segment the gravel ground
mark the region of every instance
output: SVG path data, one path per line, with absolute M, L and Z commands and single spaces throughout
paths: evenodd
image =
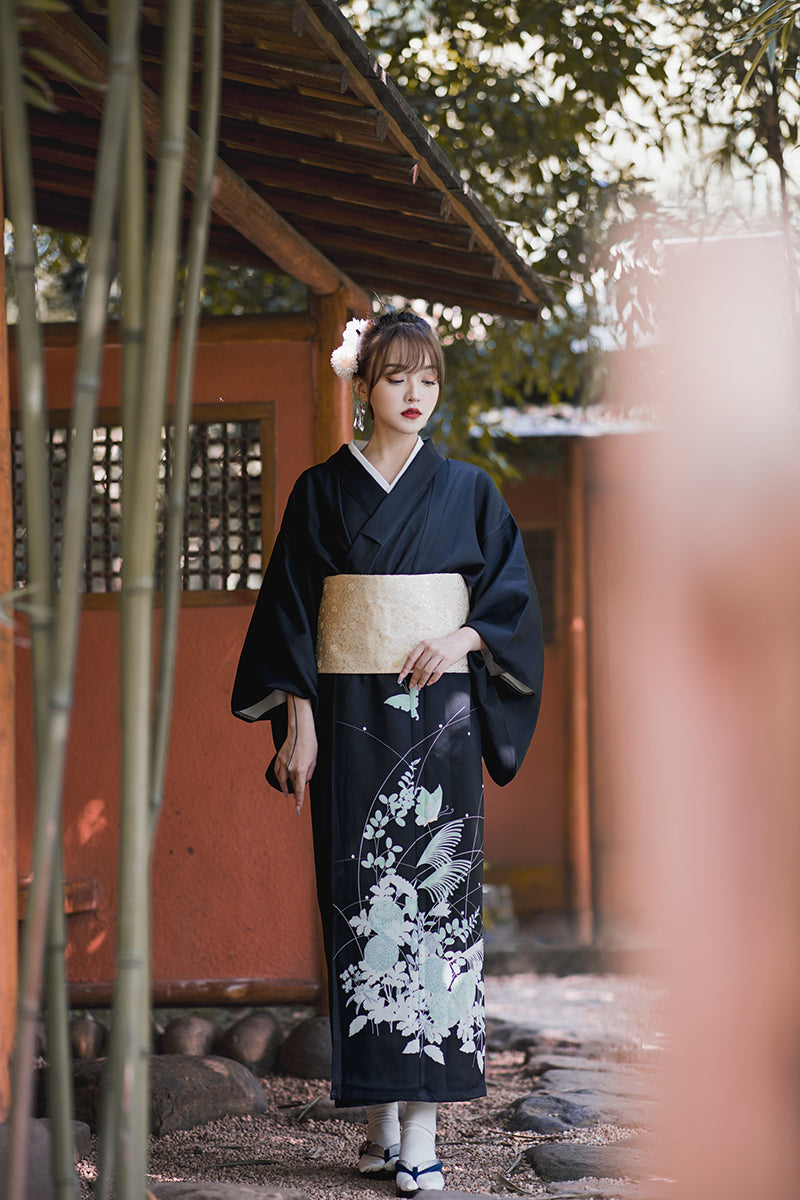
M 272 1075 L 264 1081 L 269 1110 L 261 1116 L 225 1119 L 194 1130 L 152 1139 L 150 1168 L 152 1181 L 215 1180 L 300 1189 L 313 1200 L 356 1200 L 366 1194 L 394 1196 L 393 1182 L 361 1179 L 353 1168 L 365 1128 L 338 1120 L 314 1121 L 313 1109 L 299 1117 L 297 1108 L 329 1093 L 326 1083 Z M 522 1151 L 538 1142 L 564 1140 L 608 1144 L 631 1132 L 614 1126 L 600 1126 L 563 1135 L 514 1134 L 503 1128 L 509 1104 L 532 1090 L 530 1077 L 523 1072 L 524 1052 L 507 1050 L 487 1055 L 487 1097 L 465 1103 L 440 1106 L 437 1149 L 445 1167 L 446 1188 L 472 1192 L 493 1192 L 502 1195 L 544 1195 L 544 1186 L 531 1169 L 518 1161 Z M 614 976 L 523 976 L 487 978 L 487 1013 L 490 1019 L 571 1035 L 583 1042 L 629 1052 L 656 1047 L 659 1039 L 659 992 L 645 980 Z M 86 1159 L 79 1167 L 86 1197 L 95 1166 Z

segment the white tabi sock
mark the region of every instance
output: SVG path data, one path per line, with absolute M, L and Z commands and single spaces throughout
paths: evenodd
M 376 1143 L 386 1149 L 400 1143 L 400 1127 L 397 1102 L 386 1103 L 367 1106 L 367 1140 Z
M 404 1121 L 402 1126 L 400 1160 L 406 1167 L 422 1167 L 436 1162 L 435 1139 L 436 1135 L 437 1107 L 436 1103 L 409 1101 L 406 1105 Z M 399 1191 L 424 1190 L 441 1190 L 443 1186 L 443 1178 L 440 1170 L 420 1174 L 415 1180 L 398 1170 L 397 1182 Z

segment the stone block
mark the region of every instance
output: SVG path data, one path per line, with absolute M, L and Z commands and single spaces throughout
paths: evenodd
M 218 1034 L 217 1026 L 209 1019 L 196 1015 L 186 1014 L 169 1021 L 164 1030 L 162 1042 L 164 1054 L 180 1054 L 198 1056 L 207 1056 L 211 1051 Z
M 51 1136 L 47 1121 L 31 1119 L 28 1140 L 27 1173 L 25 1193 L 25 1200 L 54 1200 L 55 1194 L 51 1177 Z M 0 1180 L 5 1180 L 9 1153 L 10 1127 L 9 1122 L 0 1124 Z M 74 1185 L 75 1200 L 80 1197 L 80 1186 L 76 1175 Z
M 264 1112 L 268 1106 L 264 1089 L 248 1070 L 240 1064 L 220 1057 L 204 1057 L 184 1055 L 160 1055 L 150 1060 L 151 1080 L 150 1117 L 151 1132 L 156 1136 L 177 1130 L 190 1129 L 228 1115 L 248 1115 Z M 101 1103 L 103 1078 L 107 1060 L 77 1063 L 75 1069 L 75 1115 L 97 1132 Z
M 583 1127 L 597 1122 L 597 1114 L 591 1107 L 578 1103 L 564 1096 L 555 1096 L 543 1093 L 534 1093 L 515 1102 L 511 1107 L 511 1115 L 507 1123 L 507 1128 L 513 1131 L 529 1131 L 546 1134 L 563 1132 L 571 1128 Z
M 545 1144 L 529 1147 L 523 1154 L 523 1159 L 532 1166 L 540 1178 L 547 1181 L 581 1180 L 585 1178 L 638 1180 L 658 1172 L 655 1155 L 648 1141 L 639 1136 L 607 1145 L 590 1145 L 561 1142 Z
M 279 1070 L 286 1074 L 300 1078 L 313 1079 L 331 1079 L 331 1064 L 332 1044 L 329 1018 L 322 1016 L 308 1017 L 299 1023 L 292 1031 L 278 1052 L 277 1063 Z
M 217 1043 L 216 1051 L 242 1064 L 257 1076 L 264 1076 L 273 1070 L 282 1038 L 281 1028 L 276 1018 L 267 1012 L 253 1012 L 239 1019 L 222 1034 Z

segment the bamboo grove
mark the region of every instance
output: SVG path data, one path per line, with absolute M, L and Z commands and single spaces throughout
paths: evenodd
M 111 52 L 89 227 L 90 248 L 74 378 L 60 576 L 52 579 L 54 555 L 48 479 L 47 418 L 41 331 L 37 322 L 34 284 L 36 215 L 26 107 L 30 89 L 16 0 L 0 0 L 0 62 L 6 211 L 14 229 L 14 266 L 18 303 L 17 346 L 24 463 L 29 605 L 35 714 L 36 808 L 32 876 L 22 942 L 17 1030 L 13 1062 L 9 1161 L 3 1194 L 9 1200 L 26 1196 L 28 1119 L 32 1106 L 35 1027 L 42 1007 L 46 1013 L 53 1183 L 58 1200 L 73 1198 L 72 1085 L 64 956 L 65 944 L 60 823 L 61 795 L 77 650 L 92 451 L 110 288 L 118 264 L 122 315 L 122 577 L 120 601 L 122 750 L 119 902 L 113 1023 L 103 1102 L 97 1196 L 142 1200 L 146 1193 L 150 1033 L 150 868 L 152 843 L 162 799 L 169 733 L 180 588 L 180 563 L 194 356 L 215 163 L 220 90 L 222 0 L 204 0 L 200 147 L 187 247 L 180 247 L 188 111 L 195 17 L 193 0 L 170 0 L 166 7 L 161 120 L 153 203 L 148 213 L 140 83 L 138 0 L 111 0 L 108 22 Z M 154 604 L 159 469 L 168 410 L 172 427 L 164 556 L 165 574 L 160 647 L 155 647 Z M 185 252 L 188 264 L 173 394 L 169 394 L 178 259 Z M 67 6 L 52 0 L 25 0 L 25 17 L 33 22 Z

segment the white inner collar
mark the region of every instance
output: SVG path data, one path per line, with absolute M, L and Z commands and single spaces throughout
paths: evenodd
M 368 441 L 351 441 L 348 445 L 350 450 L 356 459 L 364 468 L 387 493 L 391 491 L 411 464 L 424 444 L 422 439 L 418 434 L 416 443 L 403 466 L 390 484 L 363 453 Z

